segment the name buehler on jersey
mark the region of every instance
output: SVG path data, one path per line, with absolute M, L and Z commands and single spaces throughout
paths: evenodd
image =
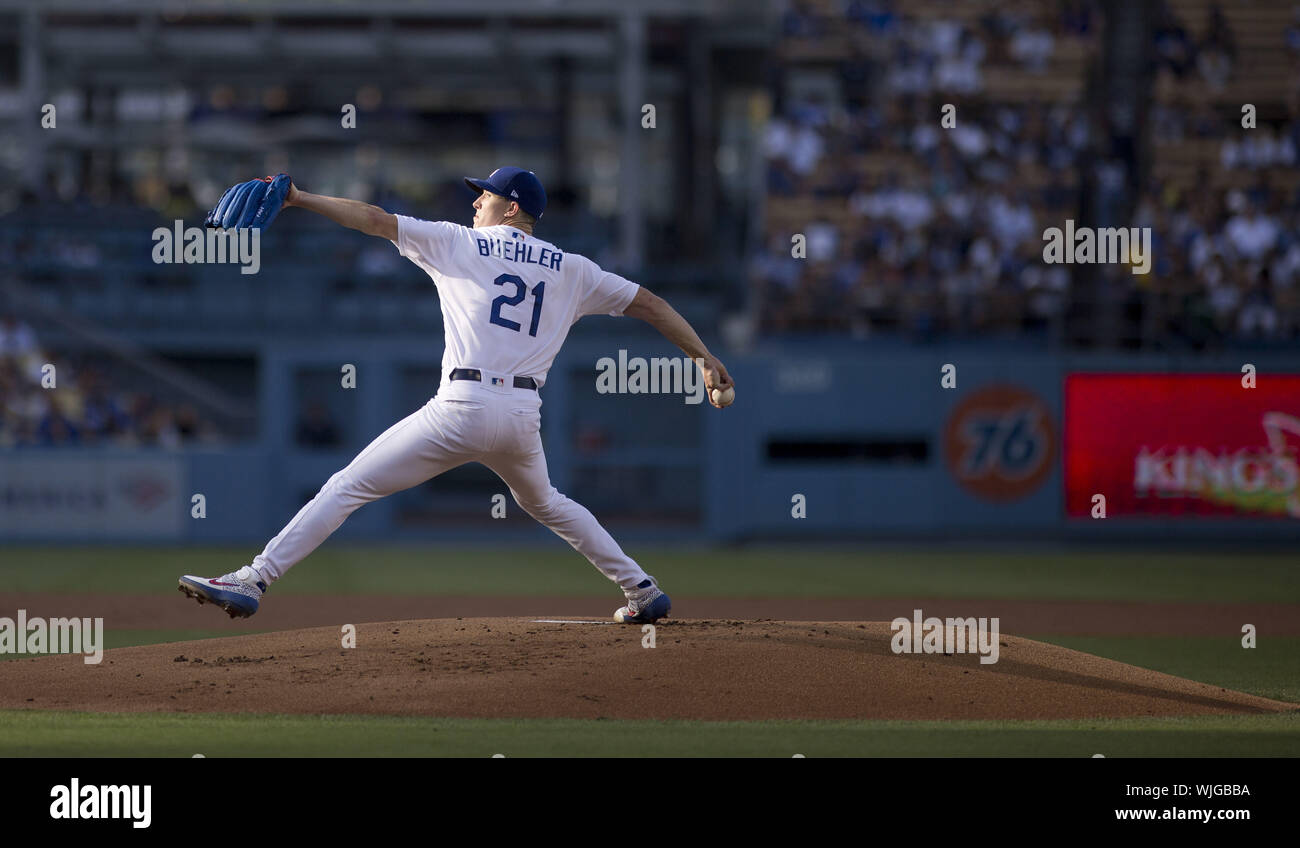
M 480 368 L 500 374 L 532 376 L 541 386 L 572 325 L 583 316 L 597 314 L 621 315 L 640 289 L 637 284 L 603 269 L 582 255 L 566 254 L 554 245 L 507 225 L 471 229 L 454 223 L 424 221 L 398 215 L 398 251 L 428 273 L 438 288 L 444 321 L 446 347 L 442 361 L 443 375 L 458 367 Z
M 580 255 L 565 252 L 530 233 L 546 197 L 534 173 L 502 167 L 485 180 L 466 180 L 477 191 L 475 227 L 396 215 L 361 202 L 308 194 L 292 186 L 284 204 L 312 210 L 348 227 L 390 240 L 400 253 L 431 276 L 440 299 L 445 335 L 441 385 L 432 400 L 382 433 L 330 479 L 247 566 L 219 578 L 181 577 L 180 587 L 188 596 L 221 606 L 234 617 L 254 614 L 265 589 L 319 546 L 354 510 L 366 503 L 419 484 L 466 462 L 481 462 L 499 476 L 525 511 L 565 540 L 624 591 L 629 603 L 615 613 L 616 620 L 637 623 L 656 620 L 668 614 L 671 603 L 641 566 L 631 559 L 587 509 L 552 487 L 540 436 L 540 389 L 572 325 L 583 316 L 634 314 L 653 325 L 698 363 L 710 388 L 734 385 L 723 364 L 709 353 L 693 329 L 662 299 Z

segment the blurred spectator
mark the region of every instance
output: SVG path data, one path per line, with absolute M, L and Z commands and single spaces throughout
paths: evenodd
M 20 321 L 13 314 L 5 314 L 0 320 L 0 358 L 8 357 L 17 360 L 38 353 L 36 335 L 30 326 Z
M 1195 47 L 1185 28 L 1172 11 L 1165 0 L 1161 0 L 1157 14 L 1153 33 L 1158 67 L 1167 69 L 1180 79 L 1186 76 L 1194 64 Z
M 1231 77 L 1233 64 L 1236 55 L 1235 40 L 1227 20 L 1218 4 L 1211 5 L 1208 11 L 1205 35 L 1196 49 L 1196 62 L 1197 68 L 1202 77 L 1210 86 L 1212 90 L 1221 90 Z
M 143 423 L 135 435 L 141 445 L 148 447 L 158 447 L 174 449 L 181 445 L 181 435 L 171 410 L 157 403 L 153 397 L 141 396 L 141 403 L 137 404 L 134 416 L 136 420 Z
M 1041 72 L 1046 69 L 1053 53 L 1055 45 L 1053 36 L 1046 29 L 1025 27 L 1016 32 L 1010 43 L 1010 53 L 1025 69 L 1035 72 Z
M 1276 135 L 1267 127 L 1261 127 L 1239 139 L 1228 139 L 1224 141 L 1220 156 L 1221 164 L 1228 169 L 1240 168 L 1254 170 L 1279 166 L 1292 168 L 1296 163 L 1296 154 L 1295 143 L 1289 134 Z
M 46 410 L 37 427 L 35 437 L 36 444 L 49 446 L 66 445 L 76 445 L 80 440 L 80 430 L 69 417 L 65 415 L 59 403 L 51 401 L 46 403 Z
M 192 405 L 186 404 L 176 408 L 172 414 L 172 423 L 179 441 L 183 443 L 198 441 L 203 437 L 205 428 L 197 411 Z
M 1244 338 L 1261 338 L 1268 339 L 1274 337 L 1278 332 L 1280 320 L 1273 303 L 1272 289 L 1267 269 L 1262 269 L 1259 274 L 1259 279 L 1246 293 L 1237 321 L 1237 334 Z
M 1240 113 L 1183 88 L 1158 88 L 1143 129 L 1157 146 L 1174 145 L 1200 172 L 1174 179 L 1160 161 L 1136 188 L 1111 147 L 1109 114 L 1077 103 L 986 95 L 962 100 L 955 125 L 939 124 L 949 90 L 965 91 L 964 79 L 1008 79 L 1027 70 L 1049 76 L 1065 90 L 1078 63 L 1052 61 L 1062 41 L 1080 38 L 1095 58 L 1100 47 L 1097 3 L 1079 2 L 988 4 L 978 19 L 944 15 L 941 7 L 899 8 L 884 27 L 867 24 L 881 4 L 850 2 L 844 25 L 857 28 L 861 54 L 870 57 L 861 91 L 836 103 L 817 102 L 825 120 L 801 123 L 802 103 L 788 93 L 769 133 L 769 247 L 750 263 L 767 331 L 839 330 L 863 337 L 883 329 L 915 336 L 1055 327 L 1073 312 L 1090 319 L 1079 338 L 1095 338 L 1114 319 L 1129 327 L 1119 344 L 1205 344 L 1300 339 L 1300 181 L 1294 171 L 1300 139 L 1300 95 L 1286 104 L 1291 119 L 1240 133 Z M 1134 276 L 1127 265 L 1091 269 L 1042 263 L 1043 229 L 1089 215 L 1152 229 L 1152 274 Z M 1238 51 L 1227 14 L 1211 3 L 1202 39 L 1195 44 L 1177 6 L 1162 2 L 1156 9 L 1153 37 L 1157 71 L 1182 79 L 1194 73 L 1216 85 L 1229 82 Z M 789 167 L 795 126 L 820 136 L 818 172 L 837 174 L 836 192 Z M 780 249 L 792 231 L 809 236 L 808 261 L 789 260 Z M 1229 171 L 1260 173 L 1256 183 L 1224 178 Z M 798 68 L 806 89 L 818 69 L 812 64 Z M 1098 190 L 1084 196 L 1084 176 L 1094 180 Z M 842 215 L 824 214 L 842 197 Z M 1205 162 L 1206 149 L 1216 152 L 1218 163 Z
M 86 436 L 89 441 L 111 441 L 123 436 L 130 430 L 130 421 L 117 400 L 109 393 L 107 381 L 100 371 L 92 370 L 83 374 L 84 401 L 82 408 L 82 416 Z
M 1279 229 L 1276 221 L 1265 215 L 1252 204 L 1246 214 L 1236 216 L 1229 221 L 1225 231 L 1230 243 L 1240 257 L 1250 260 L 1259 260 L 1277 244 Z
M 1288 50 L 1294 55 L 1300 54 L 1300 6 L 1293 6 L 1292 23 L 1285 32 L 1285 40 Z
M 122 446 L 156 446 L 173 448 L 217 437 L 215 431 L 190 404 L 173 407 L 152 394 L 113 392 L 111 377 L 98 366 L 82 366 L 76 357 L 58 357 L 42 349 L 32 328 L 9 314 L 0 319 L 0 448 L 30 446 L 53 447 L 83 444 L 106 444 Z M 42 386 L 42 364 L 54 364 L 57 382 L 52 389 Z

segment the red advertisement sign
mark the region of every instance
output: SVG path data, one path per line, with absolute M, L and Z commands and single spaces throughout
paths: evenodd
M 1065 380 L 1063 449 L 1067 516 L 1092 516 L 1095 494 L 1105 495 L 1106 517 L 1133 516 L 1207 515 L 1300 518 L 1300 375 L 1281 375 L 1258 374 L 1254 389 L 1243 386 L 1243 375 L 1075 374 Z

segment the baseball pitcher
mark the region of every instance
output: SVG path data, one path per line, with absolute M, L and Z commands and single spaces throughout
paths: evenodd
M 402 255 L 426 271 L 438 289 L 445 330 L 442 386 L 429 402 L 385 431 L 331 478 L 249 565 L 217 578 L 183 575 L 178 586 L 187 596 L 219 606 L 233 617 L 253 616 L 267 587 L 313 551 L 361 505 L 416 485 L 467 462 L 481 462 L 502 478 L 519 506 L 566 541 L 623 590 L 627 604 L 614 612 L 615 621 L 647 624 L 669 615 L 671 600 L 586 509 L 551 486 L 540 436 L 540 390 L 571 326 L 585 314 L 627 315 L 647 321 L 692 358 L 701 370 L 712 405 L 720 408 L 731 402 L 733 382 L 722 362 L 711 354 L 692 327 L 667 302 L 629 280 L 603 270 L 586 257 L 566 252 L 532 234 L 547 202 L 542 184 L 532 171 L 503 166 L 484 179 L 465 179 L 475 192 L 473 227 L 396 215 L 360 201 L 315 195 L 298 190 L 286 174 L 255 180 L 231 188 L 207 217 L 208 227 L 267 227 L 283 205 L 313 211 L 349 228 L 392 241 Z

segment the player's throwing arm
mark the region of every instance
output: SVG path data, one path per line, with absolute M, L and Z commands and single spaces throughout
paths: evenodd
M 613 614 L 619 623 L 652 623 L 670 615 L 671 600 L 586 509 L 551 485 L 540 436 L 540 391 L 570 329 L 585 314 L 627 315 L 647 321 L 689 356 L 701 370 L 712 406 L 722 408 L 734 402 L 734 381 L 688 322 L 661 297 L 579 255 L 567 253 L 532 234 L 546 204 L 546 195 L 534 172 L 502 167 L 487 178 L 464 181 L 477 192 L 473 227 L 394 215 L 368 203 L 301 192 L 285 174 L 232 186 L 205 220 L 208 227 L 268 227 L 283 206 L 314 211 L 343 226 L 387 240 L 430 276 L 438 290 L 445 335 L 441 386 L 429 402 L 389 428 L 332 477 L 250 564 L 219 578 L 181 577 L 179 588 L 189 597 L 224 608 L 233 618 L 253 615 L 268 587 L 319 546 L 361 505 L 422 483 L 466 462 L 479 462 L 499 475 L 523 510 L 557 534 L 623 590 L 627 603 Z

